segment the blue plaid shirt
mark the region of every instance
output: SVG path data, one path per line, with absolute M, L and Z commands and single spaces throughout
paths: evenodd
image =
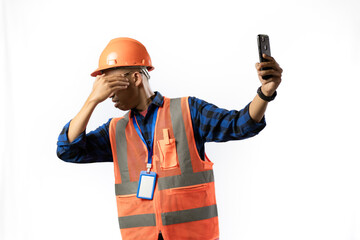
M 225 142 L 231 140 L 239 140 L 248 138 L 256 135 L 267 125 L 264 117 L 259 124 L 252 120 L 249 114 L 249 104 L 243 109 L 239 111 L 234 110 L 230 111 L 221 108 L 194 97 L 189 97 L 188 99 L 196 144 L 200 157 L 204 160 L 204 144 L 207 142 Z M 67 135 L 70 123 L 69 121 L 64 127 L 58 138 L 57 147 L 57 154 L 59 158 L 67 162 L 80 163 L 109 162 L 113 161 L 109 135 L 109 127 L 111 119 L 107 122 L 95 130 L 88 133 L 83 132 L 70 144 Z M 144 138 L 147 143 L 150 143 L 152 119 L 155 109 L 163 105 L 164 97 L 157 91 L 155 97 L 149 106 L 145 117 L 139 113 L 136 109 L 132 109 L 131 114 L 135 115 L 137 121 L 139 125 Z

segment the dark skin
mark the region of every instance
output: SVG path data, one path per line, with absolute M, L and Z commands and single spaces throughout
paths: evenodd
M 281 78 L 283 70 L 281 68 L 274 58 L 266 55 L 267 54 L 263 54 L 263 57 L 268 60 L 270 61 L 268 62 L 256 63 L 255 66 L 258 72 L 258 76 L 260 81 L 262 84 L 262 92 L 267 96 L 272 96 L 281 82 Z M 268 79 L 263 79 L 263 77 L 268 75 L 271 75 L 272 77 Z M 265 68 L 268 67 L 272 69 L 265 70 L 261 70 L 261 68 Z
M 264 95 L 268 96 L 272 96 L 275 92 L 281 82 L 281 78 L 283 70 L 281 68 L 274 58 L 263 54 L 263 57 L 270 61 L 268 62 L 256 63 L 255 65 L 258 75 L 258 77 L 261 83 L 261 89 Z M 250 105 L 249 112 L 252 119 L 256 122 L 260 122 L 264 115 L 268 104 L 268 102 L 264 101 L 257 94 Z M 263 79 L 263 77 L 268 75 L 272 75 L 272 77 L 268 79 Z M 269 67 L 272 69 L 266 70 L 260 70 L 265 67 Z
M 72 120 L 69 127 L 68 136 L 69 142 L 71 142 L 85 130 L 92 113 L 98 104 L 104 101 L 108 98 L 112 98 L 116 108 L 123 110 L 127 110 L 135 108 L 141 111 L 147 109 L 148 104 L 148 99 L 154 94 L 151 90 L 146 78 L 138 69 L 128 69 L 110 69 L 105 71 L 104 74 L 97 76 L 94 82 L 92 90 L 84 105 L 80 111 Z

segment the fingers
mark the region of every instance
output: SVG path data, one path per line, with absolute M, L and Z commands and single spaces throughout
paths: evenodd
M 256 70 L 257 68 L 258 77 L 263 87 L 265 86 L 266 90 L 268 93 L 272 93 L 276 91 L 282 80 L 281 79 L 283 70 L 279 65 L 274 58 L 263 53 L 263 57 L 268 61 L 257 63 L 255 65 Z
M 275 81 L 280 80 L 281 82 L 281 78 L 283 70 L 275 60 L 274 58 L 265 54 L 263 54 L 263 57 L 268 60 L 268 62 L 264 62 L 256 63 L 255 66 L 256 70 L 257 69 L 260 80 L 268 82 L 269 81 Z M 270 78 L 266 79 L 262 78 L 265 76 L 270 76 Z
M 113 93 L 119 90 L 123 90 L 128 88 L 130 84 L 130 82 L 122 79 L 100 79 L 102 80 L 98 82 L 98 85 L 99 89 L 103 89 L 102 91 L 108 92 L 109 93 Z
M 274 58 L 270 56 L 265 54 L 264 52 L 262 56 L 264 56 L 262 57 L 270 61 L 275 61 L 276 62 Z
M 119 78 L 126 79 L 130 76 L 126 74 L 115 73 L 110 75 L 105 75 L 105 77 L 115 77 Z
M 125 87 L 125 88 L 130 85 L 129 79 L 126 78 L 121 76 L 121 77 L 114 75 L 108 76 L 104 76 L 104 74 L 102 75 L 100 75 L 99 78 L 96 79 L 96 82 L 101 85 L 108 87 L 112 88 L 110 87 L 118 86 Z
M 260 78 L 262 79 L 261 82 L 263 84 L 272 83 L 270 82 L 277 84 L 277 85 L 281 83 L 282 79 L 281 81 L 281 78 L 277 77 L 271 77 L 267 79 Z
M 110 75 L 102 74 L 103 75 L 98 75 L 96 78 L 96 80 L 112 81 L 116 80 L 120 80 L 128 82 L 130 80 L 126 77 L 122 75 L 124 74 L 114 74 Z
M 112 89 L 115 88 L 126 89 L 130 84 L 129 82 L 125 82 L 120 80 L 115 80 L 110 82 L 109 83 L 108 81 L 107 86 Z
M 100 80 L 101 79 L 106 75 L 104 74 L 100 74 L 102 75 L 97 75 L 95 79 L 95 82 Z
M 258 75 L 262 77 L 263 76 L 270 75 L 278 77 L 281 77 L 283 71 L 279 66 L 275 66 L 271 67 L 273 65 L 269 64 L 257 63 L 256 64 L 255 66 L 258 72 Z M 266 67 L 267 67 L 267 69 L 263 69 Z
M 283 71 L 282 69 L 277 62 L 271 61 L 273 62 L 266 62 L 256 63 L 255 68 L 259 71 L 263 68 L 271 68 L 276 70 L 282 73 Z
M 104 80 L 109 81 L 109 82 L 118 80 L 121 81 L 125 82 L 129 82 L 129 79 L 125 77 L 121 76 L 113 75 L 109 76 L 105 76 L 104 77 L 103 76 Z
M 123 90 L 127 88 L 126 86 L 116 86 L 112 88 L 110 93 L 108 97 L 111 98 L 113 98 L 114 97 L 116 92 Z
M 270 70 L 266 70 L 258 71 L 258 75 L 261 76 L 261 77 L 270 75 L 274 77 L 281 77 L 282 73 L 281 75 L 281 72 L 273 69 L 268 69 Z
M 98 89 L 98 91 L 106 93 L 105 92 L 111 93 L 116 91 L 121 90 L 127 89 L 130 85 L 129 79 L 125 78 L 122 75 L 121 77 L 114 75 L 109 76 L 105 76 L 105 74 L 103 74 L 97 76 L 95 81 L 94 84 L 94 89 Z

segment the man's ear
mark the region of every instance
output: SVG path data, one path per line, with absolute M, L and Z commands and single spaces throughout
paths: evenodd
M 134 75 L 134 84 L 136 87 L 140 86 L 143 82 L 143 77 L 141 73 L 137 72 L 135 72 Z

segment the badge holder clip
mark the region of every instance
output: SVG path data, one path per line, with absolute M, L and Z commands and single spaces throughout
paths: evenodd
M 146 171 L 149 175 L 150 172 L 150 168 L 151 170 L 152 164 L 151 163 L 147 163 L 147 171 Z

